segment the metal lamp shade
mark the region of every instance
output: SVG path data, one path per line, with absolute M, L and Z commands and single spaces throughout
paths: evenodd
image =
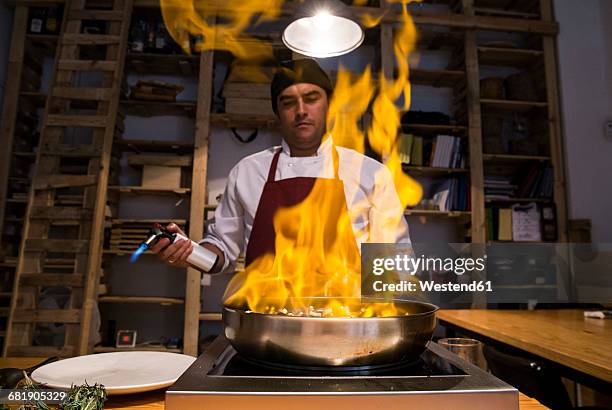
M 283 32 L 282 40 L 288 48 L 300 54 L 317 58 L 333 57 L 349 53 L 361 45 L 364 39 L 364 32 L 358 23 L 354 21 L 348 7 L 339 1 L 328 0 L 326 1 L 309 1 L 302 4 L 296 11 L 295 16 Z

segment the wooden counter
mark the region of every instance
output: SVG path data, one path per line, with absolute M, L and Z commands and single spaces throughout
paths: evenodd
M 117 396 L 111 396 L 105 404 L 105 409 L 126 410 L 161 410 L 165 408 L 165 390 L 158 390 L 151 392 L 131 395 Z M 22 368 L 31 366 L 44 360 L 44 358 L 0 358 L 0 368 L 13 367 L 18 367 Z M 544 410 L 548 409 L 536 400 L 519 393 L 519 406 L 520 410 Z
M 612 320 L 594 319 L 585 319 L 582 310 L 538 310 L 534 311 L 520 310 L 440 310 L 436 315 L 442 325 L 473 333 L 503 344 L 509 345 L 570 369 L 576 372 L 607 383 L 612 383 Z

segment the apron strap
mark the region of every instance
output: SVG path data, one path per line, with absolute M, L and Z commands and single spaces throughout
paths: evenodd
M 274 182 L 279 158 L 282 148 L 278 150 L 277 150 L 273 158 L 269 171 L 267 182 Z

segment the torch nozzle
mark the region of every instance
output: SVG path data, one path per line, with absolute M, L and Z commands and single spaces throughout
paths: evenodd
M 154 229 L 153 227 L 149 233 L 149 236 L 146 241 L 142 243 L 148 247 L 163 235 L 163 231 L 156 227 Z

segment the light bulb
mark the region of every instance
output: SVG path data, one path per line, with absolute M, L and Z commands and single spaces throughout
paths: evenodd
M 316 29 L 323 31 L 327 31 L 331 28 L 333 21 L 332 15 L 326 10 L 320 10 L 316 15 L 312 17 L 312 21 Z

